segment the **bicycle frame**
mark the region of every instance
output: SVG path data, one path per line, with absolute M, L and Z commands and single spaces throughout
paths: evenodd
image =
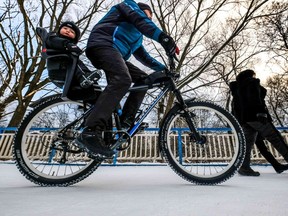
M 132 137 L 136 134 L 143 121 L 157 104 L 166 94 L 168 92 L 172 89 L 176 88 L 176 86 L 172 78 L 170 80 L 165 82 L 166 83 L 159 83 L 153 84 L 151 88 L 147 85 L 142 85 L 135 87 L 131 87 L 128 91 L 128 92 L 145 90 L 163 86 L 164 86 L 161 90 L 160 92 L 150 105 L 137 117 L 133 125 L 130 129 L 117 139 L 116 143 L 110 148 L 115 149 Z M 83 115 L 76 119 L 68 125 L 65 127 L 61 129 L 60 133 L 63 132 L 68 129 L 77 122 L 86 117 L 89 115 L 93 108 L 93 106 L 92 106 L 85 111 Z M 114 115 L 118 115 L 119 116 L 116 111 L 114 111 Z
M 128 133 L 131 137 L 136 133 L 144 119 L 146 118 L 151 111 L 158 103 L 166 94 L 169 90 L 170 87 L 169 86 L 165 86 L 160 92 L 150 105 L 137 117 L 132 128 L 128 130 Z M 133 89 L 130 90 L 133 91 Z
M 191 119 L 194 114 L 188 111 L 186 103 L 190 101 L 185 101 L 175 83 L 174 78 L 178 75 L 175 71 L 175 66 L 174 62 L 173 57 L 169 57 L 170 71 L 165 72 L 169 78 L 168 80 L 150 85 L 141 85 L 129 88 L 128 92 L 139 91 L 144 91 L 158 87 L 159 87 L 161 91 L 148 107 L 139 115 L 136 118 L 132 126 L 126 131 L 118 131 L 118 139 L 110 148 L 114 150 L 116 149 L 124 143 L 131 139 L 138 131 L 141 125 L 141 124 L 151 111 L 165 95 L 169 92 L 173 92 L 177 100 L 177 104 L 180 105 L 181 109 L 183 110 L 183 114 L 187 121 L 189 127 L 193 135 L 193 138 L 197 143 L 202 144 L 206 141 L 202 137 L 197 131 Z M 88 116 L 92 110 L 93 106 L 89 108 L 89 109 L 85 111 L 83 115 L 71 123 L 61 130 L 61 132 L 65 132 L 65 130 L 70 128 L 70 126 L 75 124 L 75 123 Z M 119 114 L 114 110 L 114 115 L 116 123 L 117 130 L 115 132 L 117 133 L 119 122 Z M 99 87 L 97 84 L 95 87 Z
M 170 80 L 165 82 L 163 87 L 160 92 L 150 105 L 138 116 L 134 122 L 134 123 L 126 133 L 122 134 L 112 146 L 111 149 L 115 150 L 116 149 L 136 134 L 141 124 L 151 111 L 166 94 L 167 92 L 171 90 L 171 87 L 176 87 L 176 86 L 172 78 Z M 129 91 L 140 90 L 146 90 L 147 86 L 143 85 L 145 86 L 138 86 L 135 88 L 130 88 Z

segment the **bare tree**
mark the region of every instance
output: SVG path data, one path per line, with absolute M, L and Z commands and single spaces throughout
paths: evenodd
M 276 74 L 267 79 L 266 84 L 268 88 L 267 101 L 268 99 L 268 106 L 273 118 L 280 126 L 284 126 L 288 124 L 288 111 L 287 99 L 288 93 L 288 25 L 288 3 L 285 1 L 274 1 L 264 10 L 270 16 L 264 16 L 259 19 L 257 23 L 259 31 L 257 33 L 258 39 L 262 46 L 268 51 L 269 57 L 265 65 L 271 64 L 274 66 L 270 69 L 272 73 Z
M 272 77 L 267 80 L 267 86 L 269 90 L 269 94 L 267 96 L 268 107 L 271 112 L 272 117 L 276 120 L 277 124 L 278 124 L 283 127 L 284 126 L 288 124 L 288 87 L 287 89 L 288 83 L 288 76 L 284 74 L 280 75 L 276 75 Z
M 35 32 L 36 26 L 44 27 L 51 31 L 58 28 L 61 22 L 66 19 L 73 20 L 82 30 L 82 35 L 88 27 L 94 15 L 104 7 L 104 0 L 89 1 L 69 0 L 42 0 L 38 1 L 26 0 L 7 0 L 0 3 L 0 57 L 0 96 L 1 100 L 0 109 L 0 119 L 11 116 L 8 126 L 17 126 L 23 117 L 26 111 L 28 106 L 36 92 L 43 90 L 47 86 L 48 80 L 43 73 L 45 70 L 45 62 L 39 56 L 41 49 L 41 44 L 37 42 Z
M 249 32 L 255 20 L 267 15 L 262 10 L 269 0 L 251 0 L 247 1 L 219 0 L 210 1 L 206 0 L 189 0 L 185 1 L 175 0 L 162 1 L 160 0 L 154 1 L 150 0 L 152 6 L 155 11 L 155 16 L 158 22 L 164 31 L 172 36 L 180 47 L 181 51 L 180 59 L 177 70 L 181 70 L 181 79 L 178 83 L 178 87 L 185 93 L 188 98 L 198 94 L 196 90 L 201 88 L 201 91 L 204 92 L 203 86 L 220 87 L 226 82 L 225 88 L 227 89 L 228 80 L 232 78 L 237 72 L 235 71 L 245 66 L 249 61 L 259 50 L 254 50 L 256 42 L 251 49 L 251 43 L 244 41 L 251 39 L 244 35 Z M 161 103 L 167 106 L 166 112 L 172 106 L 174 99 L 170 94 L 167 99 Z M 252 50 L 247 57 L 244 53 L 248 47 Z M 242 56 L 238 51 L 241 46 Z
M 270 59 L 268 61 L 278 66 L 276 69 L 272 67 L 272 72 L 278 71 L 278 73 L 284 73 L 288 74 L 288 3 L 284 1 L 274 1 L 270 6 L 266 8 L 267 13 L 272 14 L 269 16 L 265 16 L 257 22 L 259 29 L 258 34 L 258 39 L 262 44 L 262 46 L 269 50 L 269 55 Z
M 181 71 L 181 79 L 177 84 L 187 98 L 195 96 L 204 97 L 205 92 L 211 96 L 211 88 L 216 89 L 213 100 L 218 101 L 228 107 L 229 103 L 228 82 L 241 70 L 245 67 L 251 66 L 255 61 L 257 54 L 267 50 L 266 46 L 260 46 L 253 36 L 256 32 L 255 21 L 261 24 L 260 19 L 264 20 L 262 24 L 256 27 L 262 28 L 268 20 L 272 21 L 279 14 L 286 12 L 283 1 L 276 3 L 265 0 L 245 0 L 241 1 L 229 0 L 150 0 L 150 4 L 155 12 L 154 18 L 165 32 L 169 34 L 175 39 L 181 50 L 177 70 Z M 119 1 L 108 1 L 100 0 L 92 1 L 68 0 L 27 1 L 6 0 L 0 4 L 0 58 L 0 95 L 1 99 L 0 114 L 1 119 L 8 115 L 12 115 L 9 126 L 16 126 L 22 118 L 35 93 L 46 89 L 48 81 L 45 77 L 45 63 L 38 57 L 42 46 L 36 41 L 35 30 L 37 26 L 45 27 L 50 30 L 57 28 L 63 19 L 73 19 L 81 28 L 83 35 L 89 27 L 95 13 L 99 12 L 112 4 L 119 3 Z M 170 94 L 160 105 L 158 115 L 161 118 L 175 100 Z M 152 52 L 165 60 L 163 49 L 155 43 Z M 9 107 L 13 107 L 11 113 L 7 111 Z M 285 20 L 283 14 L 280 20 Z
M 259 20 L 258 25 L 260 29 L 258 36 L 261 41 L 267 46 L 271 48 L 276 53 L 280 52 L 279 54 L 287 53 L 288 47 L 288 3 L 283 1 L 284 2 L 278 2 L 276 1 L 271 4 L 266 10 L 270 15 L 268 16 L 264 16 Z

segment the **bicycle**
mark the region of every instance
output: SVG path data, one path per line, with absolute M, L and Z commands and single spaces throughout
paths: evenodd
M 189 182 L 201 185 L 213 185 L 222 183 L 234 175 L 242 163 L 245 153 L 245 138 L 241 127 L 233 115 L 221 107 L 210 102 L 193 99 L 184 100 L 175 82 L 179 78 L 179 74 L 175 70 L 175 63 L 174 58 L 170 56 L 169 61 L 170 70 L 158 72 L 158 79 L 154 72 L 154 82 L 130 88 L 129 91 L 135 91 L 158 88 L 160 91 L 158 95 L 148 107 L 136 117 L 134 124 L 127 130 L 122 129 L 119 119 L 120 112 L 117 108 L 113 114 L 113 137 L 109 147 L 116 151 L 124 151 L 130 146 L 130 141 L 140 128 L 143 121 L 160 100 L 169 92 L 173 93 L 177 101 L 164 118 L 160 126 L 158 143 L 160 153 L 176 174 Z M 62 95 L 58 94 L 42 99 L 36 103 L 35 107 L 22 121 L 15 135 L 13 149 L 13 153 L 16 164 L 21 173 L 30 181 L 42 186 L 68 186 L 78 183 L 94 172 L 106 158 L 90 158 L 86 151 L 76 144 L 74 140 L 81 132 L 85 118 L 91 111 L 93 105 L 80 101 L 67 100 L 66 96 L 68 87 L 69 76 L 68 74 Z M 175 128 L 181 131 L 180 137 L 175 134 Z M 72 55 L 73 62 L 78 58 Z M 225 157 L 219 157 L 224 151 Z M 73 63 L 69 71 L 73 68 Z

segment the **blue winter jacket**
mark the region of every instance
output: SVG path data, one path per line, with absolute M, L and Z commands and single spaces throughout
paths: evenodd
M 89 37 L 87 46 L 87 50 L 94 47 L 103 47 L 107 46 L 116 48 L 121 54 L 125 61 L 133 54 L 136 59 L 146 66 L 154 70 L 161 70 L 165 69 L 165 66 L 150 56 L 142 45 L 143 39 L 143 35 L 156 41 L 159 42 L 159 36 L 162 32 L 146 15 L 139 7 L 135 1 L 131 0 L 126 0 L 112 7 L 108 13 L 94 26 Z

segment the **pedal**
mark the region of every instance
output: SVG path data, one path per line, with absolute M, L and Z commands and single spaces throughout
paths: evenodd
M 98 154 L 94 154 L 90 152 L 88 152 L 86 151 L 88 155 L 88 157 L 96 161 L 101 162 L 107 159 L 113 159 L 114 155 L 110 157 L 104 156 L 106 155 Z
M 107 159 L 113 159 L 115 152 L 111 157 L 103 155 L 98 153 L 94 153 L 90 151 L 87 147 L 80 142 L 77 142 L 77 138 L 74 143 L 75 143 L 77 147 L 85 152 L 86 152 L 88 157 L 99 162 L 101 162 Z

